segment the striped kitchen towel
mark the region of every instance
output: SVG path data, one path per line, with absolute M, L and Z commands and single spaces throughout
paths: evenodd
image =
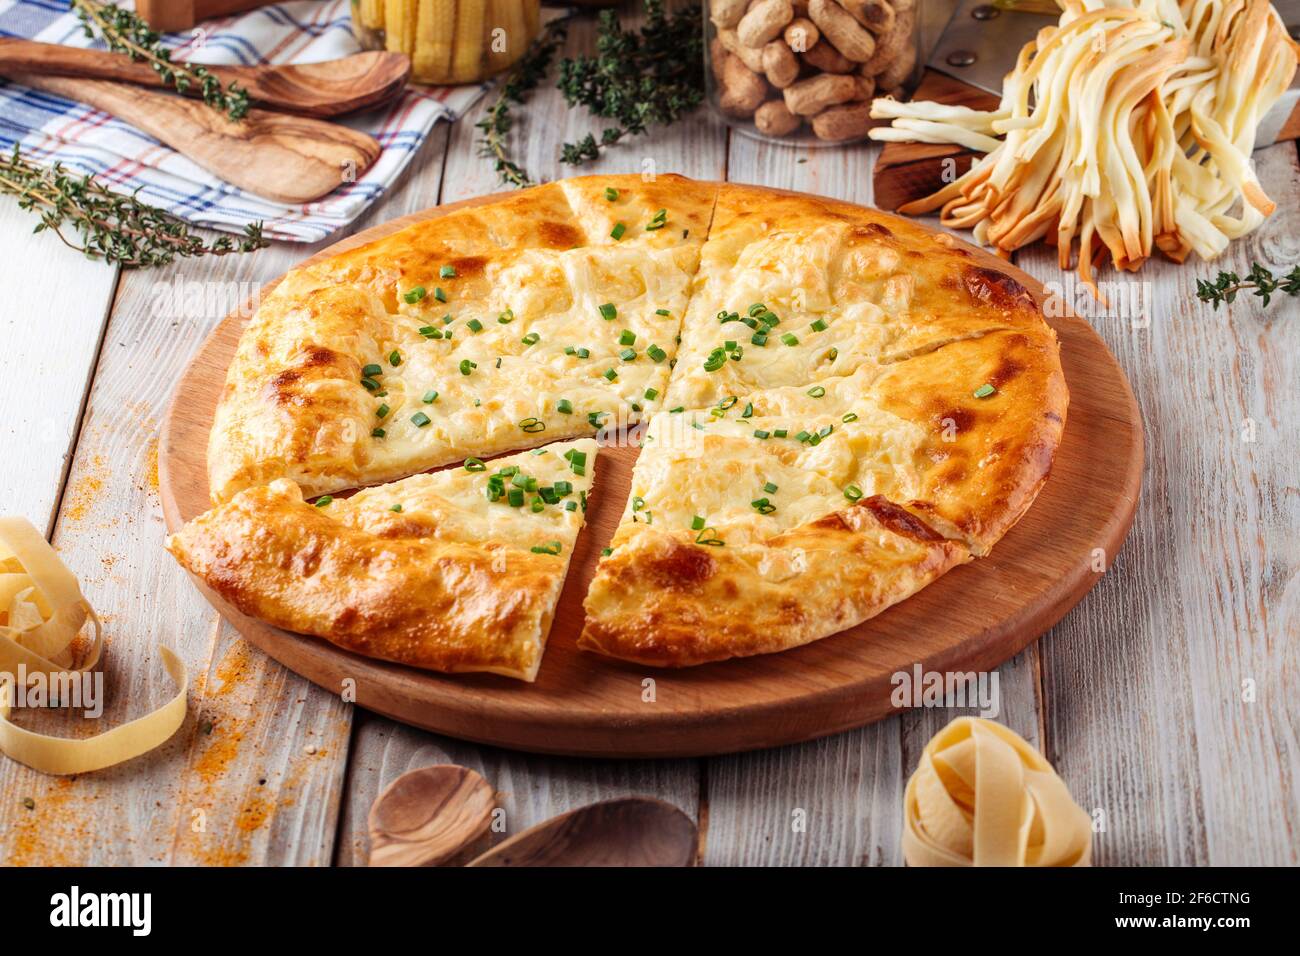
M 249 223 L 262 221 L 267 237 L 304 242 L 320 241 L 353 220 L 392 184 L 440 119 L 454 120 L 465 113 L 487 89 L 487 84 L 457 87 L 413 87 L 389 106 L 343 118 L 342 123 L 375 137 L 383 152 L 373 167 L 356 181 L 344 184 L 324 199 L 304 205 L 287 205 L 258 197 L 222 182 L 143 132 L 88 106 L 0 79 L 0 146 L 8 153 L 17 142 L 27 156 L 48 164 L 57 161 L 72 170 L 94 174 L 116 191 L 138 192 L 142 200 L 197 225 L 239 233 Z M 360 48 L 350 31 L 349 0 L 297 0 L 203 23 L 191 33 L 167 34 L 164 39 L 175 59 L 210 64 L 253 64 L 321 61 L 358 52 Z M 21 37 L 76 46 L 103 46 L 87 38 L 68 0 L 0 0 L 0 36 Z

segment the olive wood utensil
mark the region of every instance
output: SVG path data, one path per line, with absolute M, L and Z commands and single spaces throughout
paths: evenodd
M 684 867 L 693 865 L 697 846 L 697 827 L 679 808 L 660 800 L 641 797 L 631 797 L 598 802 L 550 819 L 500 843 L 468 864 L 473 867 L 636 866 Z
M 225 85 L 236 82 L 254 102 L 268 108 L 316 118 L 329 118 L 382 104 L 402 93 L 411 72 L 410 59 L 401 53 L 364 52 L 345 57 L 310 64 L 258 66 L 233 66 L 203 65 Z M 13 38 L 0 38 L 0 75 L 15 71 L 30 74 L 52 75 L 116 81 L 155 87 L 166 85 L 148 63 L 136 62 L 123 54 Z M 185 94 L 199 97 L 201 88 L 193 84 Z
M 203 103 L 116 82 L 8 72 L 16 82 L 86 103 L 116 116 L 150 134 L 226 182 L 260 196 L 292 204 L 315 201 L 337 188 L 345 179 L 359 177 L 379 156 L 381 149 L 373 138 L 343 126 L 315 119 L 253 109 L 238 123 Z
M 420 866 L 439 865 L 450 861 L 486 833 L 495 804 L 495 794 L 481 775 L 468 768 L 452 765 L 434 765 L 404 773 L 383 791 L 372 806 L 368 821 L 370 837 L 369 866 Z

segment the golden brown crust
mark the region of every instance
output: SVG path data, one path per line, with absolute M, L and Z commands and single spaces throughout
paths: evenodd
M 339 647 L 364 655 L 440 671 L 486 671 L 533 680 L 581 523 L 597 445 L 589 439 L 548 448 L 545 454 L 499 459 L 482 472 L 455 469 L 369 489 L 321 508 L 307 503 L 297 485 L 284 478 L 243 492 L 192 521 L 168 539 L 167 546 L 179 562 L 240 611 L 280 627 L 325 638 Z M 552 488 L 559 477 L 571 484 L 558 502 L 535 511 L 487 501 L 484 491 L 490 473 L 508 462 Z M 571 448 L 589 456 L 581 477 L 563 456 Z M 557 553 L 538 553 L 532 547 L 558 544 Z M 565 499 L 583 506 L 569 511 Z
M 947 541 L 909 513 L 878 496 L 835 512 L 757 545 L 711 547 L 697 544 L 694 535 L 681 531 L 660 531 L 644 525 L 620 530 L 612 554 L 603 559 L 586 600 L 587 618 L 578 646 L 616 657 L 654 666 L 678 667 L 790 649 L 851 627 L 901 601 L 971 557 L 962 545 Z
M 534 418 L 546 423 L 545 441 L 588 435 L 587 414 L 635 419 L 647 388 L 666 393 L 668 361 L 620 364 L 618 336 L 623 327 L 635 330 L 640 350 L 654 343 L 672 356 L 689 285 L 713 210 L 717 187 L 667 175 L 648 182 L 637 176 L 583 177 L 543 186 L 410 226 L 382 239 L 289 274 L 265 300 L 244 331 L 217 410 L 209 445 L 209 483 L 214 502 L 278 477 L 292 478 L 313 496 L 395 478 L 471 455 L 497 454 L 537 443 L 517 423 Z M 373 437 L 377 389 L 366 390 L 361 371 L 374 363 L 407 388 L 384 399 L 394 412 L 383 440 Z M 617 324 L 601 320 L 595 305 L 606 302 L 627 303 Z M 433 425 L 417 433 L 405 423 L 416 410 L 431 416 Z M 422 409 L 418 399 L 431 388 L 441 392 L 437 407 Z M 579 414 L 557 415 L 554 401 L 568 397 Z M 565 344 L 584 345 L 585 358 L 559 351 Z M 460 374 L 462 359 L 476 363 L 472 376 Z M 660 210 L 666 210 L 666 225 L 649 229 Z M 603 376 L 613 366 L 622 372 L 614 383 Z M 498 315 L 511 309 L 512 323 L 498 324 Z M 388 355 L 401 354 L 403 366 L 390 366 Z M 413 303 L 405 297 L 417 289 L 425 294 Z M 626 228 L 617 240 L 611 233 L 619 222 Z M 420 332 L 435 327 L 437 338 Z

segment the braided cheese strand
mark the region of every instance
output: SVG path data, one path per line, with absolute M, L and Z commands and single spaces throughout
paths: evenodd
M 1021 866 L 1030 867 L 1089 866 L 1091 857 L 1091 822 L 1088 814 L 1073 801 L 1065 784 L 1043 757 L 1020 736 L 993 721 L 963 716 L 951 722 L 928 743 L 904 793 L 903 855 L 909 866 Z
M 181 660 L 168 648 L 160 647 L 166 670 L 179 687 L 175 696 L 156 711 L 95 737 L 80 739 L 51 737 L 26 730 L 9 722 L 20 667 L 29 679 L 41 675 L 52 677 L 89 672 L 98 662 L 104 645 L 100 621 L 82 594 L 76 578 L 33 525 L 21 517 L 0 517 L 0 752 L 42 773 L 60 775 L 90 772 L 130 760 L 160 746 L 181 727 L 187 712 L 188 678 Z M 93 624 L 94 638 L 88 641 L 80 634 L 87 620 Z

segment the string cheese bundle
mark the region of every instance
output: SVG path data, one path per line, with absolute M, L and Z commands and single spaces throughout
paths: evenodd
M 1040 239 L 1058 245 L 1060 268 L 1069 268 L 1077 241 L 1078 272 L 1085 285 L 1100 298 L 1091 271 L 1109 255 L 1117 268 L 1136 272 L 1156 248 L 1179 263 L 1191 252 L 1212 260 L 1234 239 L 1255 230 L 1276 207 L 1261 188 L 1249 161 L 1259 122 L 1290 84 L 1297 65 L 1296 49 L 1269 0 L 1063 0 L 1059 26 L 1045 28 L 1021 50 L 1015 69 L 1005 77 L 1000 107 L 992 113 L 928 102 L 900 103 L 888 98 L 873 100 L 872 117 L 893 121 L 870 132 L 873 140 L 951 143 L 986 154 L 966 174 L 933 195 L 899 207 L 905 214 L 923 214 L 941 207 L 945 226 L 972 229 L 977 239 L 1004 255 Z
M 0 752 L 40 772 L 60 775 L 90 772 L 130 760 L 160 746 L 177 731 L 185 720 L 187 701 L 187 675 L 179 658 L 168 648 L 160 647 L 165 667 L 178 686 L 177 694 L 157 711 L 97 736 L 83 739 L 65 739 L 38 734 L 16 726 L 9 719 L 15 696 L 15 684 L 21 672 L 29 681 L 39 675 L 52 677 L 88 673 L 98 662 L 104 646 L 100 621 L 82 594 L 76 578 L 41 535 L 26 519 L 12 517 L 0 517 Z M 81 633 L 88 620 L 93 627 L 93 639 Z
M 908 866 L 1009 866 L 1046 867 L 1091 865 L 1091 822 L 1088 814 L 1074 802 L 1065 784 L 1039 752 L 1013 731 L 989 720 L 965 717 L 952 721 L 927 744 L 904 795 L 903 852 Z

